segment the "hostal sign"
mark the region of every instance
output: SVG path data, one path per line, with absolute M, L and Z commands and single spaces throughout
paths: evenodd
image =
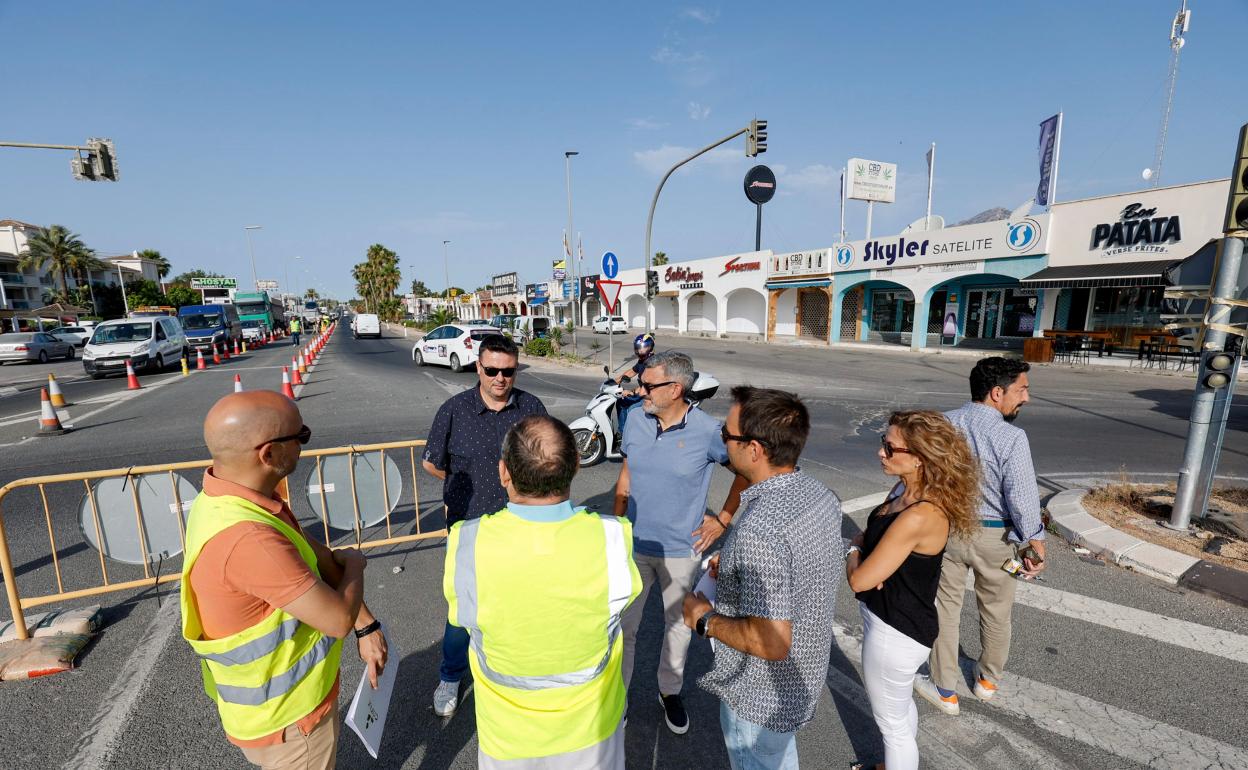
M 1133 203 L 1122 209 L 1119 222 L 1095 224 L 1092 234 L 1092 249 L 1104 249 L 1103 257 L 1132 252 L 1146 252 L 1164 253 L 1168 251 L 1162 244 L 1181 241 L 1180 217 L 1176 215 L 1156 216 L 1157 208 L 1144 208 L 1142 204 Z

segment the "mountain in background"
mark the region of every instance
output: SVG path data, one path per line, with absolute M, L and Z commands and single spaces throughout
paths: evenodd
M 962 221 L 958 222 L 953 226 L 959 226 L 977 224 L 1002 220 L 1008 218 L 1012 210 L 999 207 L 995 207 L 982 212 Z

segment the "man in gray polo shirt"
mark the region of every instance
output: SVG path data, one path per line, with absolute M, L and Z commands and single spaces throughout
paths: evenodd
M 660 584 L 664 608 L 665 632 L 658 672 L 659 692 L 669 730 L 681 735 L 689 730 L 689 720 L 680 696 L 690 633 L 683 621 L 682 602 L 695 583 L 700 567 L 700 554 L 724 533 L 739 505 L 740 492 L 749 483 L 738 475 L 719 514 L 707 513 L 706 504 L 713 468 L 729 462 L 719 422 L 686 400 L 696 377 L 691 359 L 682 353 L 666 352 L 651 357 L 638 381 L 643 401 L 632 409 L 620 447 L 625 457 L 616 486 L 614 513 L 626 517 L 633 523 L 634 558 L 643 580 L 642 593 L 622 618 L 624 637 L 624 675 L 626 684 L 631 681 L 637 635 L 649 590 L 656 581 Z

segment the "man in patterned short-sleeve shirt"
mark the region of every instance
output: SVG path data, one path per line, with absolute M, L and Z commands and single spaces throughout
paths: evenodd
M 732 390 L 733 403 L 723 431 L 732 468 L 751 483 L 741 494 L 741 508 L 728 532 L 723 549 L 711 564 L 718 573 L 715 605 L 700 594 L 691 594 L 685 599 L 684 621 L 700 635 L 716 640 L 714 668 L 699 681 L 703 688 L 721 698 L 721 725 L 732 767 L 798 768 L 795 732 L 812 719 L 827 676 L 838 575 L 842 569 L 841 510 L 837 495 L 795 467 L 809 432 L 809 416 L 802 402 L 791 393 L 740 386 Z

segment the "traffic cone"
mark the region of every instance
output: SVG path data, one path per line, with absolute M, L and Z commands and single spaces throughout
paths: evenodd
M 297 368 L 301 375 L 307 373 L 307 363 L 301 350 L 298 356 L 297 361 Z
M 233 355 L 236 356 L 240 355 L 239 343 L 236 339 L 233 343 Z
M 196 369 L 200 371 L 207 369 L 207 365 L 203 355 L 202 349 L 197 349 L 197 364 Z
M 50 373 L 48 375 L 48 389 L 53 407 L 64 407 L 69 405 L 69 402 L 66 400 L 54 375 Z
M 223 360 L 228 362 L 231 358 L 230 350 L 230 346 L 228 342 L 222 344 L 222 356 Z
M 222 361 L 217 343 L 213 343 L 212 347 L 213 353 L 213 365 L 220 365 Z
M 126 359 L 127 387 L 130 390 L 135 390 L 142 389 L 133 367 L 131 359 Z
M 290 371 L 288 367 L 283 367 L 282 380 L 282 393 L 293 401 L 296 398 L 291 384 Z
M 244 354 L 246 354 L 248 350 L 246 341 L 245 339 L 242 343 L 241 352 Z
M 181 360 L 181 364 L 182 376 L 185 377 L 189 376 L 189 363 L 187 357 L 183 356 Z
M 243 387 L 241 381 L 241 376 L 238 374 L 236 374 L 234 380 L 234 392 L 236 393 L 243 392 Z
M 292 358 L 292 381 L 294 385 L 302 385 L 303 381 L 297 359 Z
M 69 431 L 63 427 L 50 399 L 48 388 L 41 388 L 41 410 L 39 436 L 61 435 Z

